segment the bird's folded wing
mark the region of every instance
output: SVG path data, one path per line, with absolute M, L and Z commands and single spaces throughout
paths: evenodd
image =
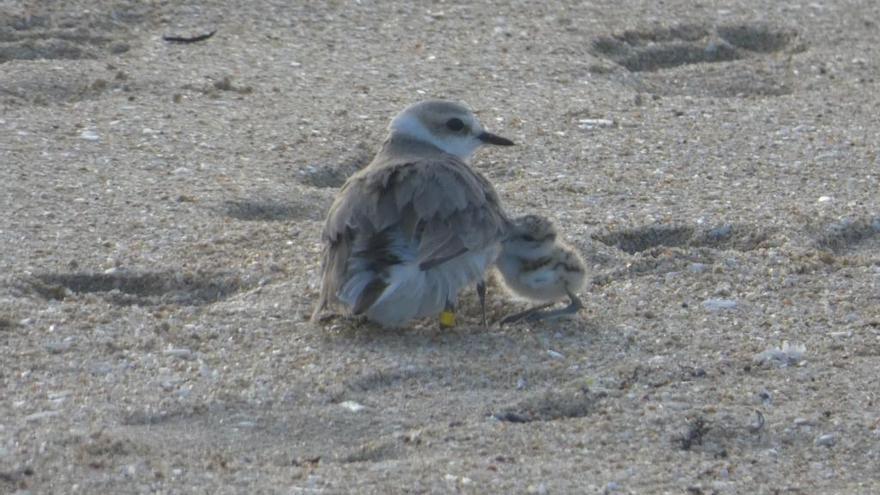
M 450 156 L 387 164 L 381 167 L 364 169 L 348 181 L 331 209 L 324 232 L 324 238 L 333 246 L 351 231 L 368 235 L 390 228 L 400 229 L 417 247 L 417 258 L 422 268 L 430 268 L 469 251 L 482 249 L 496 242 L 507 228 L 508 221 L 499 204 L 497 195 L 489 182 L 463 162 Z
M 419 263 L 423 268 L 435 266 L 469 251 L 481 250 L 497 242 L 507 227 L 507 221 L 493 187 L 481 175 L 459 160 L 450 157 L 444 160 L 435 160 L 418 162 L 401 170 L 397 177 L 398 183 L 394 190 L 396 204 L 399 210 L 412 209 L 418 221 L 414 237 L 418 242 Z

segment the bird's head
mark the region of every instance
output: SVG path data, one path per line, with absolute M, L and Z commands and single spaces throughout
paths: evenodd
M 530 214 L 515 218 L 508 236 L 503 245 L 504 250 L 513 254 L 526 258 L 536 258 L 548 255 L 552 250 L 556 242 L 557 232 L 555 225 L 551 220 L 543 216 Z
M 389 127 L 391 134 L 404 136 L 430 144 L 466 161 L 479 147 L 486 144 L 508 146 L 515 144 L 510 140 L 486 131 L 471 110 L 459 103 L 441 100 L 426 100 L 407 107 L 393 119 Z

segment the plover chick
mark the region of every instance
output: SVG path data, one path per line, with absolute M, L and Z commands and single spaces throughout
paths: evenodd
M 497 268 L 501 272 L 506 286 L 514 294 L 536 302 L 545 303 L 528 310 L 508 316 L 501 320 L 501 324 L 511 323 L 525 319 L 537 320 L 551 318 L 556 318 L 575 313 L 583 307 L 576 293 L 583 288 L 586 280 L 586 267 L 584 261 L 575 249 L 558 238 L 555 225 L 546 217 L 535 215 L 526 215 L 513 220 L 513 225 L 508 237 L 502 244 L 502 250 L 497 260 Z M 567 297 L 571 300 L 567 307 L 549 311 L 540 311 Z
M 494 189 L 487 179 L 468 165 L 468 160 L 479 147 L 487 144 L 509 146 L 511 141 L 486 131 L 471 111 L 463 105 L 449 101 L 431 100 L 417 103 L 405 109 L 391 121 L 388 136 L 373 161 L 346 181 L 329 210 L 322 236 L 323 244 L 320 297 L 312 319 L 317 320 L 325 309 L 339 306 L 345 314 L 360 315 L 385 327 L 398 327 L 415 318 L 440 315 L 441 326 L 454 326 L 454 308 L 459 291 L 475 282 L 482 297 L 484 273 L 495 261 L 510 225 Z

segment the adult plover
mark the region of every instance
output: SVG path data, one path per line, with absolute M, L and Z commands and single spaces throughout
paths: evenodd
M 320 297 L 312 318 L 317 320 L 323 311 L 333 306 L 340 307 L 345 314 L 360 315 L 385 327 L 398 327 L 415 318 L 439 315 L 441 326 L 454 326 L 454 309 L 459 291 L 475 282 L 482 301 L 485 289 L 482 283 L 485 270 L 495 262 L 510 225 L 491 183 L 468 165 L 468 160 L 479 147 L 487 144 L 509 146 L 512 141 L 486 131 L 471 111 L 462 104 L 430 99 L 407 107 L 391 121 L 388 136 L 373 161 L 346 181 L 331 207 L 324 226 Z
M 547 218 L 536 215 L 527 215 L 514 219 L 512 228 L 507 238 L 502 245 L 502 250 L 496 263 L 508 289 L 515 294 L 530 300 L 545 303 L 536 307 L 508 316 L 501 320 L 501 324 L 511 323 L 525 319 L 535 320 L 560 317 L 575 313 L 584 306 L 575 294 L 584 287 L 586 279 L 586 267 L 584 261 L 575 249 L 558 238 L 555 225 Z M 550 311 L 540 311 L 565 297 L 571 301 L 567 307 Z

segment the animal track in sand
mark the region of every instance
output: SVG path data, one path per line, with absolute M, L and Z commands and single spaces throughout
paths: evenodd
M 757 226 L 728 224 L 712 227 L 701 227 L 677 224 L 673 225 L 652 225 L 598 232 L 591 236 L 594 241 L 617 249 L 635 258 L 623 256 L 617 268 L 594 277 L 592 281 L 594 285 L 601 286 L 618 280 L 685 270 L 700 271 L 715 263 L 723 251 L 747 252 L 776 245 L 781 241 L 774 237 L 774 232 Z
M 105 14 L 96 14 L 84 13 L 78 16 L 62 16 L 50 14 L 8 15 L 0 15 L 0 64 L 14 60 L 65 59 L 80 59 L 97 58 L 107 52 L 115 54 L 126 53 L 130 47 L 119 35 L 127 32 L 129 26 L 141 24 L 147 21 L 149 8 L 123 5 L 112 8 Z
M 81 294 L 96 294 L 117 305 L 124 306 L 134 305 L 147 306 L 166 304 L 174 304 L 186 306 L 197 306 L 220 301 L 243 289 L 243 284 L 239 277 L 231 274 L 200 274 L 169 272 L 126 272 L 124 273 L 48 273 L 34 276 L 27 284 L 37 293 L 46 299 L 63 300 L 68 297 Z
M 755 95 L 772 96 L 787 94 L 793 92 L 787 80 L 788 72 L 784 63 L 776 63 L 768 57 L 773 54 L 795 53 L 805 49 L 803 43 L 797 43 L 798 34 L 795 30 L 776 27 L 759 23 L 745 23 L 716 26 L 689 24 L 645 30 L 631 30 L 598 37 L 593 40 L 592 49 L 595 54 L 612 61 L 629 71 L 625 81 L 639 91 L 661 94 L 705 95 L 727 97 Z M 698 71 L 691 67 L 701 63 Z
M 251 199 L 229 200 L 222 203 L 222 213 L 231 218 L 244 221 L 277 221 L 308 220 L 321 220 L 323 214 L 329 207 L 329 201 L 316 196 L 317 197 L 299 197 L 293 200 L 261 199 Z
M 58 102 L 80 101 L 93 98 L 109 90 L 130 90 L 132 85 L 122 71 L 109 69 L 113 64 L 107 64 L 108 72 L 96 73 L 94 60 L 127 54 L 131 48 L 133 27 L 148 23 L 154 16 L 154 7 L 125 3 L 115 4 L 111 3 L 99 12 L 86 10 L 75 13 L 59 13 L 56 8 L 26 7 L 18 15 L 0 11 L 0 75 L 0 96 L 9 104 L 34 104 L 42 106 Z M 71 61 L 84 60 L 81 64 L 66 63 L 65 70 L 46 70 L 45 60 Z
M 731 249 L 739 251 L 751 251 L 761 246 L 768 239 L 769 234 L 754 227 L 739 225 L 725 224 L 717 227 L 701 229 L 684 225 L 653 225 L 628 229 L 596 233 L 592 237 L 603 244 L 616 247 L 630 254 L 640 253 L 658 247 L 708 247 L 718 249 Z
M 829 249 L 835 253 L 846 253 L 864 247 L 868 248 L 872 241 L 880 240 L 880 215 L 872 218 L 848 218 L 827 225 L 817 237 L 815 242 L 817 247 L 823 249 Z

